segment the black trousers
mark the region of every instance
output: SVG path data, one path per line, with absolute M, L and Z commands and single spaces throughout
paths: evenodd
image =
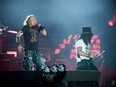
M 85 59 L 81 60 L 81 61 L 77 63 L 77 68 L 75 69 L 80 70 L 97 70 L 97 69 L 92 60 L 93 59 L 86 60 L 88 59 Z

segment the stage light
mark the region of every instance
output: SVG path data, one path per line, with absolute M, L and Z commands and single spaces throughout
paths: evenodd
M 60 50 L 61 51 L 58 47 L 56 50 L 55 48 L 54 54 L 60 54 Z
M 64 64 L 60 64 L 58 67 L 58 71 L 61 72 L 67 71 L 66 70 L 66 68 Z
M 0 32 L 2 32 L 4 30 L 0 28 Z
M 50 74 L 50 67 L 49 66 L 45 66 L 43 69 L 43 73 L 46 74 Z
M 109 26 L 113 27 L 112 26 L 115 24 L 111 21 L 108 21 Z
M 15 56 L 13 57 L 17 57 L 17 52 L 15 51 L 7 51 L 7 54 L 13 54 Z
M 52 65 L 50 69 L 53 74 L 54 72 L 54 74 L 58 72 L 58 67 L 55 63 L 54 65 Z
M 17 34 L 17 31 L 9 30 L 7 30 L 7 32 L 15 34 Z

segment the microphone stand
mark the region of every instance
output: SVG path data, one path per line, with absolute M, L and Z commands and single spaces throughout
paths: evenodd
M 4 45 L 3 40 L 5 39 L 4 36 L 5 38 L 5 33 L 8 28 L 8 26 L 4 26 L 4 25 L 0 23 L 0 29 L 1 27 L 0 36 L 0 53 L 4 53 L 3 47 L 4 49 L 3 43 Z

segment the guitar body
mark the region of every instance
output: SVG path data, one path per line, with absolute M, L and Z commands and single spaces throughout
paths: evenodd
M 81 60 L 81 62 L 78 62 L 77 65 L 77 70 L 98 70 L 98 65 L 96 68 L 96 64 L 95 64 L 97 59 L 99 59 L 105 52 L 106 51 L 102 51 L 99 55 L 94 58 L 90 58 L 89 60 L 85 59 Z M 95 62 L 95 63 L 94 64 L 94 62 Z

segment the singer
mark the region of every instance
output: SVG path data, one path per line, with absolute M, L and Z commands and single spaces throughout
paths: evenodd
M 28 15 L 24 21 L 23 26 L 19 31 L 16 36 L 17 49 L 19 53 L 23 53 L 23 51 L 25 55 L 23 60 L 22 64 L 25 70 L 29 71 L 40 70 L 45 66 L 44 60 L 43 56 L 38 47 L 39 42 L 38 41 L 38 36 L 40 32 L 43 36 L 46 36 L 47 34 L 47 32 L 44 26 L 40 24 L 38 24 L 35 16 L 33 15 Z M 25 37 L 23 38 L 24 40 L 24 45 L 20 42 L 22 42 L 21 40 L 21 36 Z

